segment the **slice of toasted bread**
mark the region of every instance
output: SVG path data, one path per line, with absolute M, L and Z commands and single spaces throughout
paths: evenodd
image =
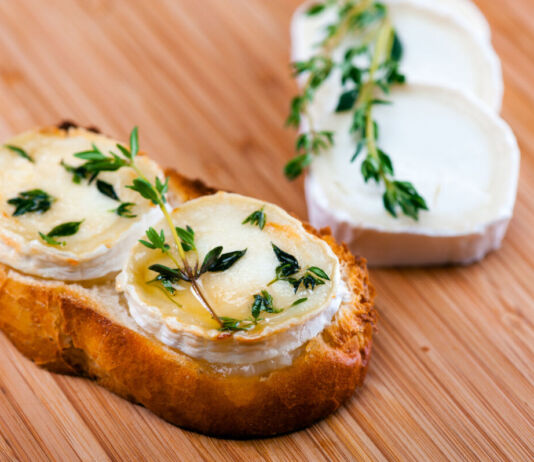
M 168 421 L 185 428 L 216 436 L 241 437 L 267 436 L 292 431 L 309 425 L 336 410 L 363 381 L 370 356 L 375 312 L 373 306 L 374 291 L 369 282 L 365 261 L 350 254 L 345 246 L 338 245 L 327 230 L 319 232 L 308 226 L 309 231 L 326 240 L 341 261 L 343 278 L 351 292 L 351 302 L 343 302 L 332 323 L 321 334 L 305 344 L 291 366 L 258 375 L 244 375 L 223 373 L 211 364 L 194 359 L 167 347 L 141 330 L 130 316 L 125 298 L 116 292 L 113 279 L 67 283 L 28 276 L 0 264 L 0 327 L 18 349 L 37 364 L 54 372 L 79 375 L 93 379 L 103 387 L 133 402 L 143 405 Z M 191 181 L 173 171 L 167 171 L 170 181 L 169 200 L 173 206 L 190 199 L 215 192 L 199 181 Z

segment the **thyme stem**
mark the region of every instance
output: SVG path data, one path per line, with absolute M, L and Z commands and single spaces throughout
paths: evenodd
M 361 173 L 366 183 L 371 179 L 384 185 L 385 191 L 382 196 L 384 208 L 395 218 L 399 207 L 405 215 L 418 221 L 420 210 L 428 210 L 426 202 L 410 182 L 396 180 L 393 164 L 390 157 L 378 147 L 378 124 L 373 118 L 373 105 L 390 103 L 377 98 L 378 90 L 387 95 L 392 85 L 405 83 L 405 77 L 398 71 L 403 52 L 401 43 L 388 16 L 387 6 L 375 0 L 324 0 L 313 5 L 306 13 L 311 16 L 318 14 L 329 8 L 336 9 L 337 21 L 327 26 L 327 36 L 320 45 L 318 53 L 305 61 L 293 63 L 295 75 L 308 73 L 308 77 L 299 95 L 292 99 L 287 125 L 302 129 L 302 121 L 306 121 L 306 130 L 299 135 L 296 142 L 297 155 L 286 164 L 284 171 L 287 179 L 294 180 L 312 163 L 313 158 L 334 145 L 334 132 L 320 131 L 314 122 L 310 109 L 316 91 L 330 76 L 333 69 L 341 69 L 342 92 L 335 112 L 353 111 L 353 121 L 350 131 L 356 138 L 357 146 L 352 163 L 366 147 L 367 154 L 361 165 Z M 333 51 L 341 46 L 343 40 L 352 32 L 358 37 L 358 46 L 344 50 L 344 58 L 338 62 L 334 61 Z M 355 57 L 370 54 L 368 67 L 354 61 Z

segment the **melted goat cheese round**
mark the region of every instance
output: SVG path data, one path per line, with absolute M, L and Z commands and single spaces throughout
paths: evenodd
M 251 309 L 255 295 L 267 290 L 273 299 L 274 308 L 284 310 L 279 313 L 261 313 L 261 319 L 253 329 L 229 334 L 219 331 L 219 325 L 193 294 L 189 283 L 181 282 L 174 285 L 176 292 L 172 297 L 158 285 L 146 284 L 158 274 L 148 269 L 150 265 L 157 263 L 173 267 L 171 260 L 160 252 L 138 244 L 132 249 L 127 263 L 117 280 L 117 289 L 125 292 L 132 317 L 144 329 L 166 344 L 192 357 L 217 363 L 238 365 L 258 363 L 286 356 L 322 331 L 331 321 L 341 303 L 346 291 L 340 277 L 340 263 L 330 247 L 322 240 L 306 231 L 301 223 L 276 206 L 235 194 L 219 193 L 188 202 L 175 210 L 172 215 L 174 224 L 183 228 L 189 226 L 195 231 L 195 241 L 200 263 L 212 248 L 223 245 L 223 253 L 246 249 L 245 255 L 226 271 L 206 273 L 200 277 L 199 284 L 205 297 L 218 316 L 241 320 L 251 318 Z M 272 244 L 294 256 L 302 269 L 300 275 L 309 267 L 318 267 L 324 270 L 330 279 L 312 289 L 301 286 L 296 294 L 288 281 L 279 281 L 269 285 L 275 276 L 275 269 L 280 264 L 273 250 Z M 257 225 L 242 223 L 250 214 L 263 207 L 267 223 L 262 231 Z M 156 226 L 157 230 L 163 229 L 170 244 L 170 231 L 165 221 Z M 193 266 L 197 260 L 195 252 L 187 252 L 188 260 Z M 292 307 L 295 301 L 304 298 L 304 302 Z
M 101 193 L 94 182 L 83 180 L 78 184 L 73 182 L 73 176 L 62 166 L 61 162 L 76 167 L 86 162 L 75 157 L 74 153 L 90 150 L 93 143 L 106 155 L 110 150 L 117 152 L 116 141 L 83 129 L 71 129 L 67 131 L 52 128 L 22 133 L 5 144 L 21 148 L 32 158 L 32 162 L 5 147 L 0 147 L 0 261 L 25 273 L 42 277 L 65 280 L 82 280 L 99 278 L 120 270 L 126 253 L 148 226 L 162 217 L 160 211 L 136 192 L 126 188 L 137 175 L 131 168 L 124 167 L 114 172 L 102 172 L 97 179 L 111 184 L 121 201 L 136 203 L 131 209 L 136 218 L 122 217 L 113 212 L 121 203 Z M 53 198 L 52 206 L 44 212 L 29 212 L 14 217 L 15 206 L 8 203 L 10 199 L 17 198 L 21 193 L 39 188 Z M 39 232 L 46 234 L 61 223 L 83 221 L 75 235 L 55 238 L 65 243 L 62 247 L 50 245 L 40 238 Z M 163 175 L 161 169 L 147 157 L 141 155 L 135 160 L 138 166 L 149 179 Z

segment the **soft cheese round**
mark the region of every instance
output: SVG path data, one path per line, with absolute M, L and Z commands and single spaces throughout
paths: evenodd
M 331 226 L 336 237 L 347 242 L 352 250 L 366 256 L 372 265 L 390 265 L 454 263 L 468 263 L 480 259 L 489 251 L 499 247 L 512 214 L 516 196 L 519 168 L 519 151 L 514 135 L 505 122 L 467 94 L 437 86 L 409 84 L 395 88 L 390 96 L 393 105 L 375 107 L 373 114 L 381 130 L 379 145 L 392 159 L 397 180 L 411 181 L 426 201 L 430 211 L 421 213 L 418 222 L 402 215 L 395 219 L 385 211 L 382 201 L 383 186 L 364 182 L 360 169 L 365 151 L 351 164 L 351 158 L 356 149 L 356 140 L 349 132 L 351 113 L 331 114 L 317 110 L 314 116 L 321 128 L 335 131 L 335 147 L 315 158 L 306 185 L 306 191 L 311 223 L 316 227 Z
M 99 278 L 120 270 L 128 250 L 149 225 L 160 219 L 161 215 L 159 210 L 136 192 L 125 187 L 137 176 L 133 169 L 126 167 L 114 172 L 102 172 L 97 178 L 112 185 L 121 201 L 136 203 L 131 209 L 136 218 L 126 218 L 113 212 L 121 203 L 101 193 L 93 183 L 83 180 L 78 184 L 73 182 L 73 176 L 62 166 L 60 162 L 73 166 L 80 166 L 84 161 L 75 157 L 75 153 L 88 150 L 95 144 L 103 153 L 118 152 L 115 141 L 104 136 L 82 129 L 62 130 L 55 128 L 27 132 L 13 138 L 5 144 L 21 148 L 32 158 L 32 162 L 6 147 L 0 147 L 0 261 L 25 273 L 42 277 L 64 280 L 82 280 Z M 15 207 L 7 201 L 18 196 L 21 192 L 39 189 L 50 195 L 54 200 L 50 208 L 43 212 L 31 212 L 18 216 L 13 216 Z M 39 232 L 46 234 L 58 224 L 83 221 L 78 231 L 74 235 L 55 238 L 66 243 L 63 247 L 50 245 L 39 237 Z M 146 156 L 138 155 L 136 163 L 146 176 L 152 179 L 156 176 L 163 177 L 161 169 Z
M 387 2 L 392 22 L 403 45 L 403 56 L 400 69 L 409 82 L 422 82 L 457 88 L 468 92 L 480 99 L 492 109 L 498 112 L 502 105 L 503 86 L 500 62 L 489 41 L 473 31 L 466 19 L 446 8 L 440 2 L 436 7 L 434 2 L 418 0 L 391 0 Z M 292 55 L 294 62 L 307 59 L 316 53 L 316 46 L 324 38 L 326 26 L 335 20 L 335 12 L 329 10 L 322 14 L 311 17 L 304 14 L 304 10 L 299 10 L 294 16 L 292 26 Z M 340 71 L 336 70 L 318 92 L 313 103 L 329 110 L 335 109 L 340 94 L 342 93 Z M 339 61 L 347 48 L 359 45 L 357 37 L 349 35 L 340 45 L 334 54 Z
M 198 279 L 204 295 L 218 316 L 241 320 L 250 318 L 254 296 L 265 290 L 272 296 L 275 308 L 282 309 L 280 313 L 261 313 L 262 320 L 251 330 L 236 332 L 232 335 L 219 331 L 219 326 L 193 294 L 189 283 L 181 282 L 175 285 L 176 294 L 172 296 L 153 284 L 148 284 L 157 274 L 147 268 L 155 262 L 173 267 L 172 261 L 158 250 L 151 250 L 139 243 L 133 247 L 126 265 L 116 281 L 118 289 L 125 292 L 132 316 L 139 325 L 164 343 L 192 357 L 220 364 L 247 365 L 269 362 L 270 368 L 289 362 L 291 353 L 323 330 L 331 321 L 346 294 L 346 289 L 340 278 L 339 260 L 325 242 L 307 232 L 301 223 L 276 206 L 235 194 L 219 193 L 188 202 L 173 211 L 172 216 L 174 224 L 183 228 L 189 226 L 195 231 L 195 240 L 200 263 L 212 248 L 223 245 L 224 253 L 246 249 L 246 254 L 231 267 L 223 272 L 206 273 Z M 301 286 L 297 294 L 287 280 L 268 285 L 275 277 L 275 268 L 280 264 L 273 251 L 272 243 L 295 257 L 303 270 L 309 267 L 320 267 L 330 279 L 312 289 Z M 253 212 L 263 208 L 267 220 L 263 230 L 256 225 L 242 222 Z M 163 229 L 170 244 L 170 233 L 166 222 L 162 221 L 156 226 L 156 230 Z M 197 260 L 194 252 L 188 252 L 187 256 L 192 265 Z M 294 307 L 293 302 L 304 298 L 308 299 Z
M 487 20 L 483 14 L 473 1 L 469 0 L 418 0 L 432 6 L 433 8 L 445 10 L 449 13 L 455 15 L 458 20 L 464 22 L 477 36 L 483 40 L 490 40 L 491 36 L 491 31 Z M 389 0 L 390 2 L 395 0 Z

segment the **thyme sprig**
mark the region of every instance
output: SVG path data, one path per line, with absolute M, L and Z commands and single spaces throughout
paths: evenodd
M 222 254 L 223 246 L 218 246 L 209 251 L 205 256 L 201 266 L 197 262 L 189 273 L 179 268 L 170 268 L 161 264 L 150 265 L 149 269 L 158 273 L 156 279 L 162 282 L 168 291 L 174 294 L 174 287 L 171 291 L 169 287 L 181 280 L 187 282 L 191 282 L 198 279 L 206 272 L 221 272 L 225 271 L 235 264 L 239 259 L 245 255 L 247 249 Z M 165 254 L 170 256 L 170 246 L 165 243 L 165 238 L 162 230 L 159 235 L 151 228 L 147 233 L 147 238 L 149 231 L 156 239 L 158 243 L 149 242 L 142 240 L 140 242 L 147 247 L 153 249 L 159 248 Z
M 74 154 L 75 158 L 76 157 L 87 161 L 83 164 L 76 167 L 66 164 L 62 159 L 61 164 L 65 170 L 73 175 L 72 179 L 74 183 L 80 184 L 82 180 L 88 179 L 90 185 L 96 178 L 96 186 L 99 192 L 113 200 L 121 202 L 120 206 L 109 211 L 125 218 L 134 218 L 138 216 L 133 214 L 130 209 L 137 204 L 130 202 L 122 202 L 114 188 L 111 184 L 97 178 L 100 173 L 104 171 L 116 171 L 123 167 L 132 166 L 118 155 L 112 152 L 107 157 L 93 142 L 92 149 Z M 116 146 L 123 155 L 129 151 L 121 145 Z
M 124 167 L 132 168 L 136 172 L 137 176 L 127 188 L 134 190 L 144 198 L 150 201 L 160 209 L 171 232 L 173 244 L 167 244 L 163 230 L 158 233 L 153 228 L 149 228 L 146 233 L 147 239 L 139 241 L 147 247 L 153 249 L 158 249 L 168 256 L 176 268 L 170 268 L 163 265 L 153 265 L 148 268 L 158 273 L 156 280 L 148 282 L 161 282 L 166 292 L 171 292 L 170 288 L 174 282 L 181 280 L 190 283 L 193 292 L 201 304 L 222 329 L 224 323 L 209 304 L 198 283 L 198 278 L 207 271 L 225 271 L 246 253 L 246 249 L 238 251 L 222 254 L 222 247 L 217 247 L 208 252 L 201 266 L 194 244 L 194 233 L 191 228 L 181 229 L 175 226 L 167 206 L 166 194 L 168 190 L 168 177 L 163 181 L 157 176 L 152 183 L 134 162 L 139 151 L 139 139 L 138 130 L 136 126 L 130 134 L 129 147 L 117 144 L 117 148 L 121 155 L 111 152 L 107 156 L 95 145 L 89 150 L 74 155 L 87 161 L 82 166 L 87 175 L 91 175 L 89 182 L 93 181 L 103 171 L 114 171 Z M 188 256 L 190 250 L 194 253 L 194 257 Z
M 310 110 L 316 91 L 330 76 L 335 68 L 340 70 L 343 92 L 340 96 L 335 112 L 354 111 L 351 132 L 357 141 L 357 149 L 351 159 L 353 163 L 364 149 L 368 152 L 361 165 L 361 173 L 366 183 L 371 180 L 384 185 L 383 202 L 385 209 L 394 217 L 398 217 L 398 210 L 417 221 L 421 210 L 428 210 L 427 204 L 411 182 L 395 180 L 395 172 L 390 156 L 378 147 L 379 133 L 378 125 L 373 116 L 373 108 L 379 104 L 389 104 L 382 97 L 389 94 L 392 85 L 405 83 L 405 77 L 398 71 L 403 52 L 402 44 L 389 19 L 387 7 L 381 3 L 369 0 L 353 0 L 345 1 L 328 0 L 314 4 L 308 11 L 307 15 L 318 15 L 330 8 L 336 9 L 337 20 L 328 26 L 326 37 L 319 47 L 318 54 L 305 61 L 292 63 L 295 75 L 306 75 L 307 79 L 300 94 L 292 100 L 287 125 L 298 128 L 306 121 L 307 131 L 299 135 L 296 142 L 297 155 L 285 166 L 285 174 L 290 179 L 295 179 L 310 165 L 314 158 L 332 146 L 335 140 L 332 132 L 317 130 Z M 346 50 L 340 62 L 333 61 L 332 52 L 348 34 L 355 34 L 363 44 Z M 368 65 L 361 64 L 364 57 Z
M 269 292 L 263 289 L 261 293 L 254 295 L 251 310 L 251 316 L 243 320 L 227 317 L 221 318 L 225 325 L 219 330 L 224 331 L 245 331 L 253 329 L 258 323 L 264 319 L 260 317 L 262 312 L 273 314 L 277 314 L 282 312 L 286 309 L 291 308 L 307 301 L 309 298 L 301 298 L 296 300 L 287 308 L 275 308 L 273 298 Z

